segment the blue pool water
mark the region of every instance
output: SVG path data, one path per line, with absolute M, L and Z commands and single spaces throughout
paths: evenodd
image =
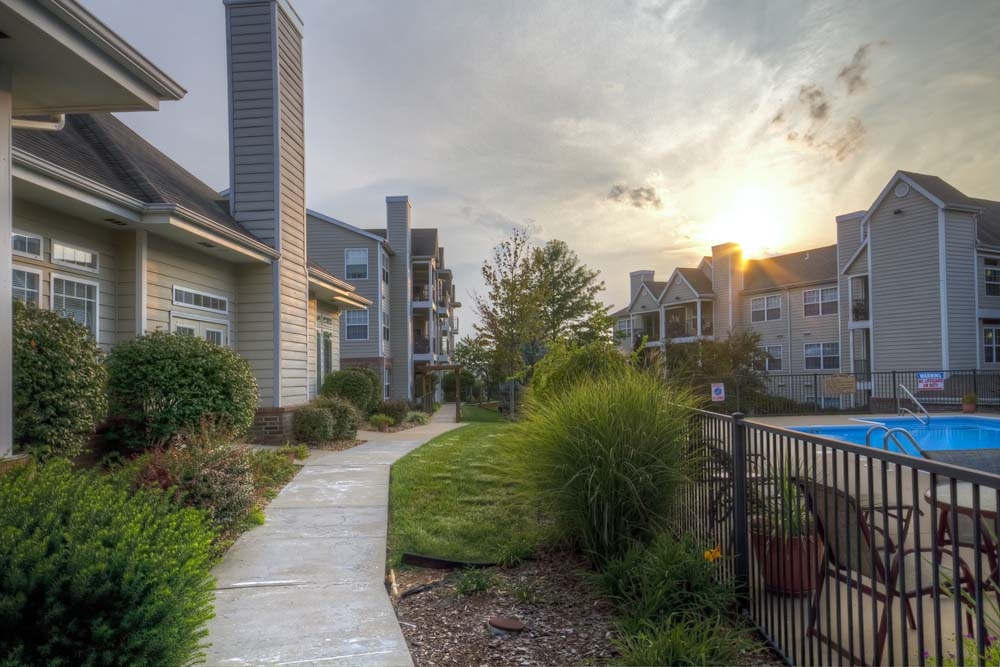
M 911 417 L 880 419 L 858 419 L 858 425 L 796 427 L 791 430 L 842 440 L 864 446 L 867 431 L 875 424 L 882 424 L 890 428 L 903 427 L 913 435 L 921 448 L 927 451 L 944 450 L 1000 449 L 1000 419 L 977 417 L 931 417 L 929 425 L 923 425 Z M 921 456 L 903 436 L 900 440 L 906 453 L 915 456 Z M 872 434 L 871 445 L 882 449 L 884 432 Z M 889 449 L 895 449 L 891 444 Z

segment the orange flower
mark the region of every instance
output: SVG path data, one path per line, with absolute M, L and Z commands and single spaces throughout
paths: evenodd
M 706 561 L 713 562 L 721 557 L 721 549 L 720 545 L 716 545 L 713 549 L 705 551 L 703 555 Z

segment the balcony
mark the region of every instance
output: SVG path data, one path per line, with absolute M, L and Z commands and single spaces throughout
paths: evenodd
M 859 327 L 862 326 L 870 326 L 871 313 L 870 311 L 869 282 L 867 276 L 851 277 L 850 288 L 851 299 L 850 316 L 850 325 Z
M 697 328 L 697 318 L 692 318 L 683 321 L 675 320 L 668 320 L 666 326 L 665 337 L 673 341 L 688 339 L 694 339 L 699 337 L 709 337 L 713 335 L 713 325 L 711 319 L 703 319 L 700 334 Z
M 431 340 L 424 336 L 414 337 L 413 348 L 413 353 L 416 355 L 428 355 L 432 354 L 432 349 Z

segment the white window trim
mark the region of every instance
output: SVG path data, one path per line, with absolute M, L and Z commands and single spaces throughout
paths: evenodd
M 817 288 L 804 290 L 802 294 L 803 318 L 831 316 L 839 314 L 839 288 L 833 287 L 827 287 L 823 288 Z M 814 305 L 806 303 L 806 295 L 811 292 L 816 292 L 818 296 L 815 305 L 819 306 L 819 313 L 812 315 L 805 313 L 806 305 Z M 836 293 L 836 298 L 831 301 L 823 301 L 822 296 L 824 290 L 828 291 L 833 289 Z M 837 312 L 827 313 L 822 312 L 824 303 L 832 303 L 836 304 Z
M 781 321 L 783 312 L 783 304 L 781 300 L 781 295 L 764 295 L 766 296 L 755 297 L 751 297 L 750 310 L 751 320 L 751 324 L 757 324 L 765 322 Z M 775 318 L 767 318 L 767 312 L 769 309 L 767 306 L 767 300 L 770 298 L 778 298 L 778 316 Z M 753 313 L 755 310 L 764 312 L 764 319 L 760 320 L 753 320 Z M 754 302 L 759 300 L 764 302 L 764 307 L 760 309 L 754 309 Z
M 224 347 L 228 346 L 227 334 L 227 330 L 219 328 L 205 327 L 204 332 L 206 335 L 206 340 L 208 340 L 207 335 L 209 332 L 219 333 L 221 338 L 221 342 L 220 346 Z
M 100 252 L 94 249 L 70 243 L 53 238 L 51 252 L 51 263 L 57 265 L 71 269 L 95 274 L 100 272 Z M 94 254 L 96 263 L 94 268 L 86 267 L 75 264 L 57 260 L 55 256 L 55 248 L 56 244 L 72 249 Z
M 50 275 L 50 282 L 49 289 L 50 295 L 49 304 L 50 310 L 57 312 L 54 305 L 56 295 L 54 287 L 54 280 L 59 279 L 67 281 L 90 285 L 95 287 L 95 322 L 94 341 L 96 344 L 100 344 L 100 285 L 98 281 L 85 279 L 74 275 L 52 272 Z
M 344 340 L 351 342 L 366 342 L 370 340 L 370 331 L 371 327 L 370 316 L 370 311 L 367 309 L 353 309 L 349 310 L 345 310 L 342 318 L 341 318 L 344 324 Z M 349 327 L 352 326 L 362 326 L 359 324 L 349 324 L 347 314 L 351 312 L 362 312 L 366 313 L 366 334 L 365 338 L 353 338 L 348 335 Z
M 370 276 L 369 265 L 369 248 L 358 248 L 345 248 L 344 255 L 344 276 L 346 281 L 359 280 L 368 280 Z M 348 253 L 352 251 L 364 251 L 365 255 L 365 275 L 363 278 L 350 276 L 348 270 L 349 263 L 348 262 Z
M 12 269 L 34 274 L 38 277 L 38 297 L 35 304 L 37 307 L 41 307 L 43 288 L 43 273 L 41 270 L 16 263 L 12 263 Z
M 979 347 L 982 355 L 984 364 L 992 366 L 1000 364 L 1000 355 L 997 354 L 1000 352 L 1000 324 L 990 324 L 980 323 L 980 333 L 982 336 L 982 341 Z M 986 361 L 985 356 L 985 351 L 987 347 L 986 338 L 986 331 L 991 329 L 994 330 L 994 343 L 990 346 L 994 351 L 994 361 Z
M 183 285 L 173 284 L 171 290 L 172 304 L 181 307 L 222 314 L 229 314 L 228 308 L 230 301 L 229 297 L 223 295 L 211 293 L 187 287 Z M 219 299 L 225 301 L 226 305 L 226 310 L 221 310 L 189 304 L 176 300 L 176 291 L 177 289 L 195 294 L 211 298 Z
M 842 351 L 840 341 L 833 340 L 829 341 L 808 342 L 803 344 L 803 370 L 807 372 L 825 371 L 836 370 L 840 370 L 842 366 Z M 832 355 L 824 355 L 822 346 L 834 344 L 838 345 L 838 364 L 836 367 L 826 368 L 822 367 L 824 357 Z M 806 353 L 806 348 L 811 345 L 819 345 L 821 353 L 818 358 L 820 359 L 821 367 L 815 369 L 806 367 L 807 361 L 809 358 Z
M 44 253 L 44 237 L 15 228 L 12 231 L 12 237 L 14 234 L 30 238 L 37 239 L 39 242 L 39 254 L 33 254 L 16 250 L 12 250 L 12 255 L 28 258 L 42 260 Z
M 768 357 L 764 361 L 765 370 L 769 372 L 784 372 L 784 362 L 783 345 L 778 344 L 776 345 L 762 345 L 761 348 Z M 780 351 L 777 357 L 781 362 L 782 368 L 774 369 L 770 367 L 773 355 L 768 351 L 771 348 L 776 348 Z
M 1000 288 L 1000 281 L 991 281 L 987 279 L 987 272 L 993 270 L 1000 273 L 1000 257 L 987 256 L 983 256 L 981 265 L 982 269 L 983 285 L 983 294 L 988 297 L 995 297 L 1000 295 L 996 294 L 990 294 L 989 289 L 990 285 L 996 285 Z M 992 260 L 999 263 L 995 266 L 986 265 L 986 260 Z
M 231 320 L 216 318 L 190 313 L 171 310 L 168 314 L 168 331 L 174 332 L 174 320 L 178 318 L 191 320 L 200 322 L 225 326 L 227 332 L 232 332 L 232 324 Z M 228 344 L 229 334 L 224 334 Z
M 181 333 L 180 329 L 190 330 L 190 334 L 183 334 L 185 335 L 189 335 L 193 337 L 197 336 L 197 329 L 188 325 L 178 324 L 173 329 L 170 333 Z

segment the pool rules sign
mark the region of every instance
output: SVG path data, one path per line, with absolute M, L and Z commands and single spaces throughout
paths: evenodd
M 725 387 L 724 383 L 711 383 L 711 400 L 714 402 L 725 402 Z

